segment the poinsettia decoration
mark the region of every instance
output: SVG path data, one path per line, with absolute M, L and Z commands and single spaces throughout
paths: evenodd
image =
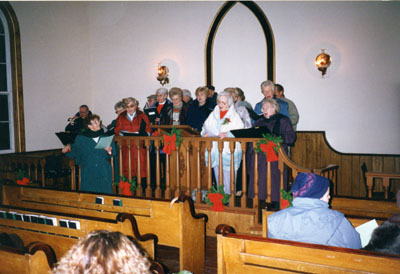
M 232 121 L 228 118 L 225 118 L 222 124 L 222 125 L 226 125 L 230 123 Z
M 26 174 L 24 170 L 20 169 L 19 169 L 16 176 L 16 180 L 17 184 L 22 185 L 26 185 L 31 182 L 30 177 L 27 175 Z
M 207 192 L 207 196 L 206 194 L 205 202 L 210 206 L 212 206 L 210 210 L 217 211 L 224 211 L 224 205 L 227 205 L 231 196 L 230 194 L 226 194 L 224 191 L 224 187 L 223 185 L 219 185 L 217 190 L 213 185 Z
M 258 142 L 257 141 L 256 146 L 254 149 L 255 152 L 264 152 L 267 158 L 267 161 L 270 162 L 277 161 L 278 159 L 277 153 L 280 146 L 279 144 L 282 143 L 283 140 L 281 136 L 275 136 L 271 134 L 262 134 L 263 138 Z
M 121 194 L 125 196 L 133 196 L 133 192 L 134 194 L 137 188 L 136 177 L 132 178 L 132 180 L 130 181 L 123 175 L 122 175 L 119 182 L 118 182 L 113 183 L 118 186 L 118 187 L 121 191 Z
M 293 199 L 292 192 L 290 191 L 286 191 L 283 189 L 281 189 L 280 192 L 282 193 L 280 201 L 280 209 L 284 209 L 290 207 L 292 207 L 292 203 Z
M 181 130 L 174 127 L 172 127 L 172 129 L 170 133 L 166 133 L 163 135 L 164 145 L 163 149 L 162 151 L 169 155 L 170 155 L 171 151 L 173 151 L 177 150 L 175 149 L 180 147 L 182 141 L 182 137 L 181 136 L 182 132 Z

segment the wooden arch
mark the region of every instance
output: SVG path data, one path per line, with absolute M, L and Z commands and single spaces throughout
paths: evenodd
M 12 89 L 13 108 L 14 146 L 15 152 L 23 152 L 26 150 L 25 137 L 24 112 L 23 94 L 22 77 L 21 45 L 19 24 L 15 13 L 9 2 L 0 2 L 0 9 L 6 19 L 9 33 L 11 67 Z
M 211 85 L 213 82 L 213 47 L 215 36 L 219 26 L 222 21 L 224 17 L 229 11 L 236 3 L 240 3 L 247 7 L 257 18 L 263 30 L 266 42 L 267 60 L 266 59 L 267 69 L 267 74 L 266 76 L 268 80 L 275 81 L 275 45 L 273 33 L 269 22 L 264 13 L 259 6 L 255 3 L 251 1 L 226 1 L 215 16 L 209 31 L 206 42 L 205 53 L 206 59 L 205 57 L 206 79 L 206 85 Z

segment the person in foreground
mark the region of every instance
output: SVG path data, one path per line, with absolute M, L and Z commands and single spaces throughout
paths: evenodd
M 76 274 L 80 273 L 91 274 L 123 274 L 127 273 L 150 274 L 150 262 L 147 257 L 142 254 L 138 247 L 126 236 L 119 232 L 112 232 L 104 230 L 91 231 L 86 237 L 82 239 L 67 252 L 53 270 L 54 274 L 72 273 Z
M 293 206 L 279 211 L 268 217 L 268 237 L 272 238 L 310 243 L 357 249 L 361 248 L 361 241 L 358 233 L 351 224 L 344 216 L 344 214 L 334 210 L 329 209 L 328 203 L 330 198 L 329 191 L 330 184 L 327 178 L 311 173 L 299 173 L 296 178 L 291 190 L 293 195 Z

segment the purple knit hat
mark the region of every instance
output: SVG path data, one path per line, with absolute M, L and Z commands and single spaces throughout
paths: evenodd
M 293 197 L 314 198 L 318 199 L 322 198 L 328 189 L 330 184 L 328 179 L 313 173 L 299 173 L 296 178 L 294 183 L 291 189 Z

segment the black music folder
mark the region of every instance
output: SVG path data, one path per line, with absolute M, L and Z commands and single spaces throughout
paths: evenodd
M 236 138 L 263 138 L 262 134 L 266 134 L 270 133 L 269 129 L 265 126 L 260 126 L 258 127 L 253 127 L 245 129 L 231 130 L 231 132 L 234 136 Z
M 159 114 L 157 113 L 157 109 L 156 107 L 152 107 L 150 108 L 144 109 L 144 113 L 148 116 L 149 120 L 152 124 L 155 124 L 155 119 L 159 117 Z
M 76 133 L 68 132 L 58 132 L 56 133 L 55 133 L 64 146 L 68 144 L 73 144 L 76 136 L 77 135 Z

